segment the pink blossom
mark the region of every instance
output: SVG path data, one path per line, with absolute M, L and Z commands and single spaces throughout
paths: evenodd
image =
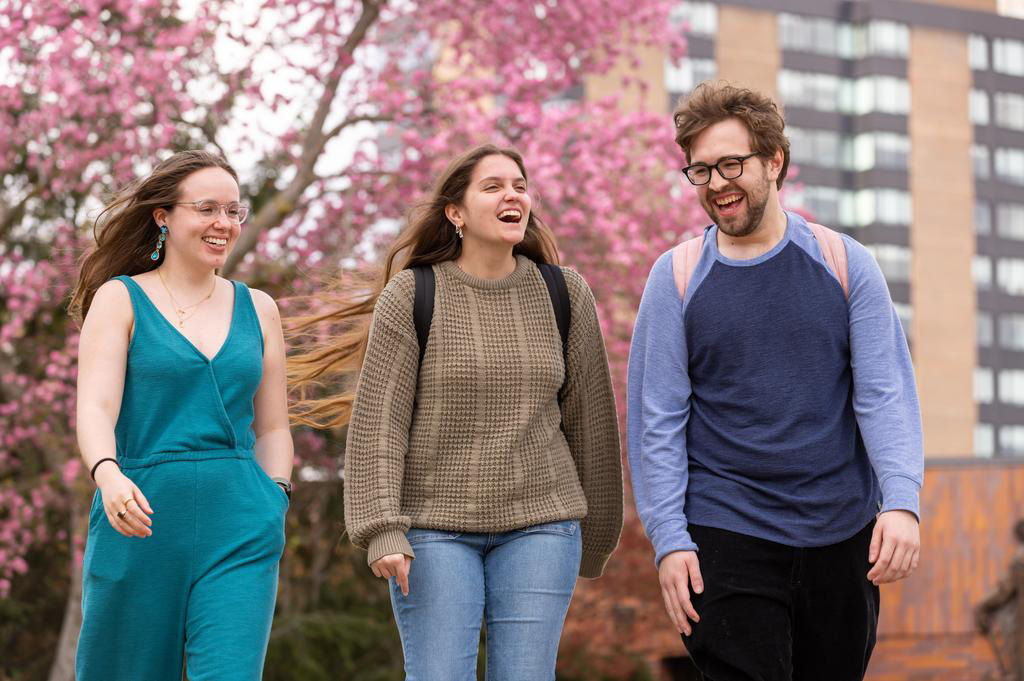
M 670 0 L 575 0 L 508 4 L 498 11 L 485 0 L 387 2 L 362 45 L 350 54 L 341 50 L 364 5 L 356 1 L 264 0 L 262 13 L 244 13 L 236 0 L 202 2 L 188 21 L 168 22 L 183 13 L 178 0 L 81 0 L 68 3 L 0 4 L 0 50 L 18 87 L 0 84 L 0 205 L 25 204 L 24 219 L 13 232 L 27 234 L 31 244 L 0 243 L 0 365 L 5 367 L 0 395 L 0 599 L 27 570 L 27 551 L 45 542 L 70 541 L 75 561 L 81 561 L 83 536 L 66 537 L 68 500 L 85 477 L 74 438 L 78 334 L 63 310 L 79 256 L 91 242 L 91 207 L 178 146 L 209 147 L 227 140 L 219 129 L 230 124 L 233 135 L 228 157 L 263 153 L 256 173 L 242 179 L 243 191 L 261 190 L 261 204 L 271 206 L 299 171 L 310 133 L 324 134 L 345 118 L 372 117 L 369 134 L 348 143 L 351 161 L 335 168 L 335 141 L 328 140 L 307 172 L 313 176 L 240 265 L 237 276 L 281 294 L 305 294 L 320 286 L 316 268 L 344 261 L 363 266 L 376 262 L 411 206 L 422 197 L 451 156 L 482 141 L 518 147 L 525 157 L 538 210 L 557 233 L 564 261 L 582 272 L 596 293 L 617 392 L 624 394 L 624 368 L 633 316 L 649 266 L 662 251 L 704 223 L 692 194 L 678 195 L 672 170 L 679 162 L 666 114 L 623 114 L 615 100 L 576 101 L 565 95 L 593 74 L 606 72 L 638 46 L 657 45 L 679 55 L 683 44 L 666 19 Z M 321 432 L 295 431 L 299 464 L 336 468 L 337 452 Z M 291 128 L 270 139 L 255 116 L 265 106 L 298 117 Z M 344 75 L 323 128 L 313 130 L 313 111 L 332 75 Z M 227 72 L 213 52 L 218 29 L 246 59 Z M 261 74 L 249 64 L 274 55 L 285 67 Z M 238 16 L 241 30 L 218 20 Z

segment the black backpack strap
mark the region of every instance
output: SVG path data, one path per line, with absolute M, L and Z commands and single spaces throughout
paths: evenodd
M 413 267 L 415 279 L 415 292 L 413 316 L 419 347 L 419 364 L 421 365 L 424 357 L 431 326 L 433 313 L 435 292 L 435 279 L 432 266 L 427 265 Z
M 571 321 L 571 311 L 569 294 L 563 272 L 560 266 L 552 264 L 540 264 L 539 268 L 549 292 L 562 344 L 563 362 L 565 366 L 567 381 L 568 367 L 567 360 L 569 332 Z M 561 388 L 558 395 L 561 402 Z

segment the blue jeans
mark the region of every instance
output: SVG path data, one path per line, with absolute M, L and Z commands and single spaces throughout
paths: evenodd
M 582 548 L 579 520 L 549 522 L 505 533 L 468 533 L 412 528 L 407 536 L 417 555 L 410 567 L 409 596 L 403 596 L 394 578 L 390 579 L 390 594 L 405 656 L 406 681 L 475 681 L 481 622 L 486 617 L 486 681 L 553 681 L 559 640 L 579 568 Z

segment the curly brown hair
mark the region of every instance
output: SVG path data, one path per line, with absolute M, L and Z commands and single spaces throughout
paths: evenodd
M 763 157 L 770 158 L 781 148 L 783 155 L 783 164 L 775 185 L 780 189 L 786 176 L 790 159 L 789 141 L 784 132 L 784 120 L 776 104 L 770 97 L 750 89 L 737 87 L 724 82 L 708 82 L 700 84 L 687 96 L 680 100 L 673 114 L 676 131 L 675 140 L 684 153 L 689 164 L 691 146 L 698 135 L 711 125 L 730 118 L 738 118 L 749 131 L 752 151 Z

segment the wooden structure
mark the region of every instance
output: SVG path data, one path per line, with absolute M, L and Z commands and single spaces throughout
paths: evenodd
M 883 586 L 879 640 L 868 681 L 917 678 L 944 681 L 941 669 L 958 666 L 963 672 L 947 678 L 980 680 L 994 665 L 992 654 L 975 629 L 975 609 L 997 585 L 1014 556 L 1013 527 L 1024 512 L 1024 460 L 988 460 L 976 459 L 929 459 L 922 496 L 922 555 L 919 569 L 908 580 Z M 575 650 L 584 651 L 588 664 L 613 678 L 626 678 L 636 666 L 645 665 L 661 679 L 685 678 L 668 672 L 686 652 L 664 612 L 650 548 L 634 514 L 627 514 L 627 526 L 619 549 L 609 564 L 605 577 L 596 581 L 580 580 L 566 625 L 563 645 L 568 661 Z M 887 660 L 890 649 L 899 659 Z M 911 674 L 918 667 L 921 675 Z

